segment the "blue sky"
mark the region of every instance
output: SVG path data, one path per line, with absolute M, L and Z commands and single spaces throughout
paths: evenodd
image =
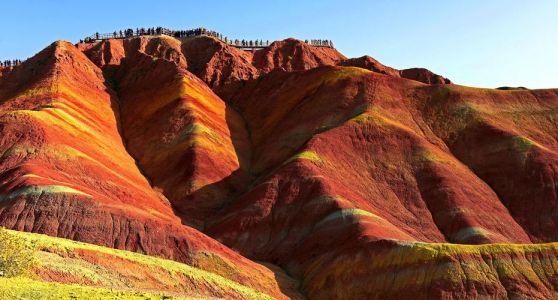
M 61 0 L 53 1 L 10 0 L 2 2 L 3 12 L 0 18 L 0 59 L 23 58 L 33 55 L 55 40 L 62 39 L 74 42 L 95 32 L 111 32 L 115 29 L 130 27 L 163 26 L 176 29 L 204 26 L 234 38 L 274 40 L 288 37 L 332 39 L 340 51 L 350 58 L 368 54 L 385 64 L 396 68 L 425 67 L 445 76 L 460 84 L 480 87 L 525 86 L 532 88 L 558 87 L 558 0 L 521 1 L 517 0 L 417 1 L 405 0 L 333 1 L 329 0 L 235 1 L 224 0 L 220 1 L 117 1 L 75 1 Z

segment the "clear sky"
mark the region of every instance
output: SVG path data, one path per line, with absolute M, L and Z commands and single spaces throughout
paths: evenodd
M 445 76 L 460 84 L 480 87 L 523 86 L 534 88 L 558 87 L 558 0 L 465 0 L 461 1 L 403 0 L 318 0 L 244 1 L 240 0 L 204 1 L 167 0 L 163 1 L 132 1 L 8 0 L 2 2 L 2 12 L 0 18 L 0 59 L 27 58 L 57 39 L 64 39 L 74 42 L 96 32 L 108 32 L 129 27 L 165 26 L 174 29 L 186 29 L 202 26 L 222 33 L 233 38 L 273 40 L 289 37 L 331 39 L 342 53 L 349 57 L 371 55 L 383 63 L 396 68 L 425 67 Z

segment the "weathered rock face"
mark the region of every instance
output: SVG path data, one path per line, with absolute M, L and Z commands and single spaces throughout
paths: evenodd
M 450 84 L 451 82 L 450 80 L 444 77 L 434 73 L 427 69 L 421 68 L 411 68 L 409 69 L 405 69 L 400 71 L 400 76 L 404 78 L 418 81 L 423 83 L 430 84 Z
M 246 80 L 253 79 L 259 76 L 260 72 L 252 63 L 253 53 L 241 50 L 229 45 L 223 43 L 215 38 L 207 37 L 198 37 L 191 39 L 185 40 L 182 45 L 182 52 L 189 62 L 188 70 L 204 81 L 212 88 L 217 91 L 241 81 Z
M 248 52 L 206 36 L 181 41 L 170 37 L 143 37 L 77 45 L 59 42 L 0 77 L 0 177 L 0 225 L 151 254 L 191 263 L 277 297 L 285 297 L 283 283 L 270 269 L 253 261 L 274 262 L 302 282 L 302 290 L 311 299 L 401 298 L 556 297 L 557 244 L 531 244 L 558 240 L 555 173 L 558 165 L 558 128 L 554 112 L 558 106 L 558 90 L 493 90 L 462 87 L 424 69 L 394 70 L 368 56 L 349 60 L 334 49 L 314 47 L 293 39 L 276 42 L 266 49 Z

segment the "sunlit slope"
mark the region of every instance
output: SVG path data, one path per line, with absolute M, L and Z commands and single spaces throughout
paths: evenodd
M 122 236 L 133 230 L 143 235 L 149 226 L 136 221 L 122 219 L 123 214 L 133 215 L 139 220 L 144 220 L 148 223 L 177 222 L 168 201 L 161 195 L 152 191 L 147 181 L 140 173 L 131 157 L 127 154 L 118 131 L 116 117 L 112 107 L 117 105 L 113 94 L 106 89 L 100 70 L 70 44 L 58 41 L 3 79 L 1 110 L 2 133 L 1 148 L 2 195 L 1 224 L 22 230 L 37 231 L 111 246 L 136 250 L 149 244 L 139 245 L 137 238 L 131 239 Z M 12 79 L 22 78 L 30 79 L 22 83 L 12 85 Z M 101 232 L 108 234 L 109 238 L 97 236 Z

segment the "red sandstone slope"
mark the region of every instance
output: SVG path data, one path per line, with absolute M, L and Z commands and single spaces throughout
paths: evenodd
M 274 278 L 275 274 L 267 268 L 249 261 L 193 228 L 182 225 L 166 197 L 152 188 L 137 168 L 134 159 L 126 152 L 119 130 L 118 101 L 115 94 L 106 87 L 100 70 L 72 45 L 65 42 L 57 42 L 14 70 L 0 82 L 0 117 L 2 160 L 0 166 L 2 182 L 0 197 L 0 224 L 13 229 L 36 232 L 122 249 L 166 257 L 198 266 L 278 297 L 283 296 Z
M 385 240 L 467 243 L 528 243 L 532 240 L 554 241 L 554 222 L 536 223 L 533 215 L 552 216 L 554 199 L 538 186 L 548 186 L 554 163 L 553 155 L 555 127 L 551 125 L 551 112 L 556 106 L 556 91 L 524 92 L 520 94 L 465 89 L 458 87 L 434 88 L 391 77 L 380 76 L 357 69 L 334 69 L 322 68 L 299 74 L 272 74 L 246 86 L 233 101 L 247 121 L 253 145 L 252 171 L 260 176 L 247 192 L 231 203 L 209 227 L 210 233 L 247 256 L 276 261 L 287 267 L 288 271 L 304 279 L 304 288 L 311 298 L 333 297 L 401 297 L 415 293 L 427 286 L 431 291 L 421 296 L 473 296 L 473 289 L 444 284 L 445 276 L 425 282 L 404 281 L 410 294 L 384 283 L 361 286 L 354 279 L 382 280 L 374 275 L 377 270 L 366 257 L 382 257 L 383 253 L 397 250 L 397 244 L 386 247 L 373 241 Z M 478 293 L 507 293 L 522 285 L 524 268 L 518 267 L 501 281 L 478 279 Z M 521 287 L 519 294 L 548 297 L 557 286 L 551 281 L 542 283 L 539 290 L 531 293 L 527 287 Z M 457 246 L 449 259 L 468 262 Z M 475 98 L 500 99 L 498 106 L 491 100 L 482 105 L 470 103 Z M 521 264 L 532 264 L 530 257 L 517 257 Z M 526 205 L 532 195 L 542 200 Z M 282 82 L 281 88 L 271 88 L 274 82 Z M 518 186 L 506 192 L 506 183 Z M 501 124 L 489 134 L 484 128 L 494 128 L 495 124 Z M 505 258 L 493 257 L 499 265 Z M 557 261 L 552 251 L 549 261 Z M 399 263 L 389 261 L 396 270 Z M 552 201 L 542 206 L 543 198 Z M 435 272 L 435 266 L 423 272 Z M 474 269 L 479 262 L 469 262 Z M 537 169 L 543 163 L 549 167 Z M 512 121 L 521 125 L 511 127 Z
M 292 177 L 284 171 L 300 160 L 311 166 L 311 170 L 295 168 L 291 171 L 300 175 L 292 176 L 294 181 L 306 180 L 298 173 L 321 176 L 310 181 L 312 186 L 317 184 L 332 194 L 315 196 L 340 197 L 342 203 L 356 204 L 342 209 L 356 208 L 374 213 L 391 223 L 397 238 L 410 237 L 417 240 L 430 241 L 475 242 L 499 241 L 528 242 L 527 236 L 509 215 L 494 193 L 465 166 L 453 156 L 442 140 L 429 130 L 405 94 L 407 90 L 421 87 L 410 82 L 381 76 L 355 68 L 322 68 L 300 74 L 280 74 L 268 76 L 246 87 L 233 101 L 247 121 L 253 148 L 251 171 L 257 175 L 263 175 L 263 185 L 272 188 L 268 173 L 288 181 Z M 462 217 L 455 216 L 451 219 L 435 215 L 438 209 L 451 209 L 456 206 L 472 211 Z M 494 234 L 490 236 L 466 236 L 458 233 L 470 227 L 488 228 Z M 267 88 L 275 82 L 283 82 L 280 89 Z M 243 223 L 237 216 L 238 207 L 234 207 L 235 222 Z M 366 153 L 378 153 L 370 158 Z M 308 216 L 300 221 L 309 222 Z M 503 226 L 498 220 L 506 219 Z M 361 158 L 357 165 L 355 157 Z M 295 189 L 300 193 L 302 186 Z
M 182 44 L 182 52 L 189 63 L 188 70 L 204 81 L 211 87 L 215 89 L 219 89 L 243 80 L 254 79 L 259 75 L 261 70 L 257 69 L 252 63 L 253 53 L 238 49 L 230 45 L 228 45 L 214 38 L 208 37 L 198 37 L 186 40 Z

